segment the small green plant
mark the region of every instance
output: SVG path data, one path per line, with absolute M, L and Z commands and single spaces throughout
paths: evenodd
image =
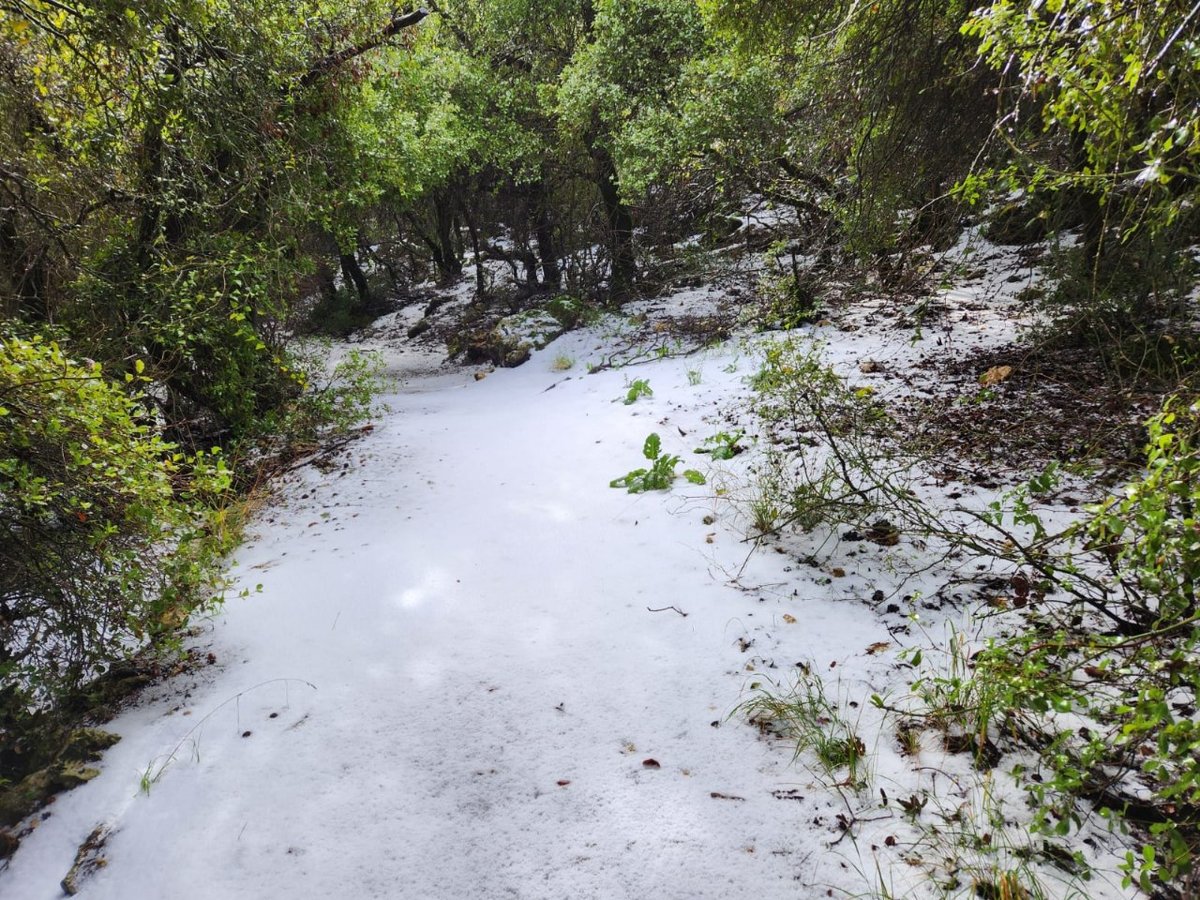
M 744 430 L 732 434 L 725 431 L 721 431 L 705 439 L 701 446 L 696 448 L 694 452 L 698 454 L 709 454 L 713 460 L 728 460 L 743 452 L 746 448 L 739 443 L 744 434 Z
M 330 375 L 318 383 L 315 377 L 305 374 L 325 371 L 328 367 L 326 353 L 321 348 L 311 348 L 296 357 L 291 364 L 300 390 L 297 396 L 264 419 L 263 430 L 266 440 L 280 441 L 295 450 L 312 448 L 322 441 L 346 435 L 376 412 L 387 408 L 377 403 L 377 398 L 384 388 L 384 362 L 378 354 L 352 350 L 333 367 Z
M 781 510 L 774 529 L 792 526 L 807 532 L 821 525 L 846 524 L 856 527 L 879 518 L 888 505 L 908 503 L 905 481 L 909 476 L 906 462 L 895 453 L 886 412 L 868 388 L 854 388 L 820 360 L 818 344 L 789 338 L 768 346 L 761 368 L 749 381 L 756 394 L 753 410 L 764 427 L 766 448 L 762 489 L 766 498 Z
M 555 297 L 545 304 L 544 309 L 564 326 L 570 330 L 582 324 L 589 324 L 597 320 L 599 314 L 597 310 L 591 307 L 582 299 L 569 295 L 564 294 Z
M 697 386 L 701 384 L 702 380 L 702 374 L 700 370 L 696 369 L 689 369 L 687 372 L 688 385 L 693 386 Z
M 552 364 L 552 370 L 560 372 L 569 370 L 573 368 L 575 364 L 575 360 L 571 357 L 560 353 L 554 360 Z
M 652 397 L 654 393 L 647 380 L 643 379 L 637 379 L 628 385 L 627 391 L 622 401 L 626 405 L 631 405 L 637 402 L 641 397 Z
M 643 456 L 652 463 L 649 468 L 638 468 L 610 482 L 610 488 L 624 488 L 630 493 L 640 493 L 653 490 L 668 490 L 677 476 L 675 470 L 680 461 L 680 456 L 663 454 L 661 448 L 661 440 L 655 432 L 646 437 L 643 447 Z M 683 477 L 692 484 L 702 485 L 706 483 L 705 476 L 696 470 L 688 469 L 682 473 Z
M 808 669 L 802 669 L 791 685 L 785 687 L 772 683 L 751 685 L 756 695 L 738 706 L 735 712 L 743 715 L 763 732 L 794 741 L 796 757 L 810 751 L 825 774 L 837 785 L 859 790 L 865 788 L 869 780 L 866 746 L 851 725 L 840 704 L 827 697 L 823 680 Z
M 766 535 L 774 532 L 782 514 L 780 508 L 768 494 L 762 493 L 750 501 L 749 509 L 752 525 L 757 535 Z
M 919 676 L 911 685 L 912 694 L 919 700 L 924 722 L 943 733 L 946 749 L 955 752 L 970 752 L 978 764 L 986 764 L 989 755 L 993 750 L 989 734 L 1013 699 L 1004 695 L 1005 685 L 1002 681 L 979 677 L 971 658 L 972 652 L 962 631 L 950 625 L 947 640 L 938 644 L 944 652 L 944 663 L 935 670 L 919 649 L 906 654 L 908 662 L 919 669 Z M 877 706 L 881 703 L 873 696 L 872 700 Z

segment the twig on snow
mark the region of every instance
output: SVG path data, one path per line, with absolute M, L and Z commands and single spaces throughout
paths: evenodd
M 654 613 L 672 610 L 676 612 L 683 617 L 687 617 L 688 614 L 677 607 L 673 605 L 660 608 L 653 608 L 647 607 L 647 611 Z

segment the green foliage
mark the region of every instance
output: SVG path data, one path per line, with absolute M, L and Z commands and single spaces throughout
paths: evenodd
M 897 487 L 906 474 L 894 460 L 887 415 L 868 388 L 852 388 L 820 359 L 818 345 L 791 337 L 767 346 L 760 370 L 750 379 L 757 396 L 753 409 L 766 428 L 769 443 L 764 473 L 752 505 L 777 511 L 772 527 L 761 532 L 792 526 L 808 531 L 821 525 L 844 524 L 862 526 L 878 517 L 892 500 L 888 487 Z M 751 511 L 751 519 L 764 523 L 767 517 Z
M 344 437 L 380 409 L 376 399 L 383 392 L 385 363 L 379 354 L 351 350 L 331 368 L 327 376 L 302 376 L 302 390 L 295 398 L 273 411 L 263 424 L 262 435 L 267 441 L 282 442 L 289 452 L 311 449 L 323 441 Z M 297 372 L 323 372 L 329 369 L 327 354 L 315 346 L 303 351 L 296 351 L 290 367 Z
M 701 21 L 692 0 L 600 0 L 595 5 L 592 41 L 578 51 L 563 74 L 558 96 L 560 116 L 564 124 L 586 132 L 600 122 L 608 135 L 614 135 L 630 121 L 635 121 L 665 105 L 673 93 L 686 61 L 702 52 L 706 43 Z
M 1146 469 L 1117 495 L 1090 507 L 1084 520 L 1056 534 L 1044 522 L 1033 499 L 1056 484 L 1057 472 L 1050 468 L 983 517 L 1003 538 L 990 548 L 963 535 L 955 540 L 1020 565 L 1010 581 L 1015 626 L 971 654 L 954 633 L 940 671 L 929 671 L 929 661 L 912 687 L 928 723 L 965 733 L 978 755 L 991 741 L 1036 751 L 1037 768 L 1019 767 L 1016 774 L 1029 793 L 1035 813 L 1035 830 L 1050 836 L 1068 836 L 1084 819 L 1083 799 L 1114 820 L 1137 828 L 1145 847 L 1126 861 L 1127 880 L 1152 893 L 1156 885 L 1176 883 L 1195 870 L 1200 838 L 1200 731 L 1195 714 L 1195 699 L 1200 693 L 1200 619 L 1195 590 L 1200 564 L 1196 511 L 1200 496 L 1200 407 L 1171 400 L 1147 424 Z M 908 659 L 916 667 L 923 663 L 919 651 Z
M 926 242 L 944 243 L 957 229 L 957 216 L 946 201 L 947 190 L 968 172 L 992 123 L 991 107 L 984 97 L 994 76 L 976 64 L 974 46 L 958 33 L 969 12 L 969 5 L 931 0 L 891 0 L 879 3 L 817 3 L 810 0 L 706 0 L 701 5 L 712 28 L 733 43 L 747 76 L 750 65 L 762 66 L 750 105 L 759 109 L 770 94 L 780 115 L 749 139 L 719 144 L 722 154 L 734 158 L 749 149 L 741 167 L 765 177 L 766 196 L 794 206 L 816 247 L 829 239 L 890 279 L 907 271 L 905 252 Z M 957 122 L 954 130 L 943 127 L 948 118 Z
M 545 304 L 544 309 L 567 329 L 573 329 L 582 324 L 588 324 L 595 320 L 596 311 L 580 299 L 569 295 L 558 295 Z
M 675 470 L 680 461 L 680 456 L 663 454 L 661 448 L 661 440 L 657 434 L 651 434 L 646 438 L 643 448 L 643 455 L 651 464 L 650 468 L 638 468 L 610 482 L 610 488 L 624 488 L 630 493 L 639 493 L 655 490 L 669 490 L 677 476 Z M 690 483 L 698 485 L 706 484 L 706 480 L 702 473 L 689 468 L 681 474 Z
M 724 431 L 720 431 L 705 439 L 701 447 L 696 448 L 694 452 L 701 454 L 709 454 L 713 460 L 728 460 L 745 451 L 745 447 L 740 444 L 745 431 L 739 431 L 732 434 Z
M 25 3 L 0 11 L 0 34 L 7 58 L 0 95 L 0 230 L 5 236 L 0 259 L 0 313 L 34 323 L 52 321 L 68 330 L 76 352 L 107 362 L 141 357 L 161 388 L 151 393 L 177 439 L 196 446 L 246 436 L 267 413 L 296 392 L 296 379 L 283 363 L 287 309 L 322 245 L 311 236 L 318 228 L 341 248 L 354 245 L 353 212 L 379 199 L 409 161 L 395 158 L 378 93 L 391 58 L 385 51 L 330 58 L 330 47 L 369 46 L 392 15 L 389 5 L 373 0 L 339 4 L 308 0 L 288 7 L 249 0 L 191 1 L 133 9 Z
M 820 304 L 816 295 L 816 286 L 812 277 L 806 273 L 793 271 L 764 277 L 758 283 L 758 293 L 763 303 L 761 311 L 756 315 L 758 327 L 765 329 L 776 329 L 791 330 L 811 322 L 820 315 Z
M 757 683 L 751 685 L 754 695 L 739 705 L 734 713 L 743 715 L 764 732 L 794 741 L 796 757 L 811 752 L 823 773 L 832 783 L 860 790 L 866 787 L 869 779 L 867 748 L 855 731 L 840 703 L 829 698 L 822 679 L 806 666 L 801 668 L 791 684 L 785 686 Z
M 978 9 L 963 30 L 981 39 L 981 53 L 994 67 L 1007 69 L 1024 83 L 1021 99 L 1036 100 L 1046 130 L 1087 137 L 1080 143 L 1085 159 L 1080 169 L 1056 170 L 1046 161 L 1032 170 L 1032 177 L 1057 188 L 1080 184 L 1106 202 L 1129 190 L 1134 205 L 1114 210 L 1125 228 L 1157 228 L 1168 224 L 1180 213 L 1187 195 L 1173 190 L 1173 182 L 1186 182 L 1194 175 L 1200 154 L 1200 81 L 1196 77 L 1194 39 L 1186 34 L 1188 19 L 1179 5 L 1165 0 L 1141 0 L 1115 11 L 1097 0 L 1062 0 L 1041 11 L 1003 0 Z M 1150 217 L 1143 219 L 1132 215 L 1138 208 Z
M 978 41 L 983 59 L 1006 74 L 1003 117 L 997 124 L 996 138 L 1012 151 L 1001 165 L 985 168 L 958 188 L 969 199 L 1018 189 L 1068 210 L 1068 218 L 1082 227 L 1083 238 L 1065 288 L 1085 310 L 1093 304 L 1115 304 L 1116 310 L 1097 309 L 1105 318 L 1161 315 L 1171 297 L 1190 284 L 1186 273 L 1177 273 L 1182 249 L 1194 240 L 1197 173 L 1200 162 L 1200 83 L 1197 76 L 1194 13 L 1169 0 L 1142 0 L 1117 6 L 1095 0 L 1061 0 L 1042 9 L 1000 0 L 975 11 L 963 31 Z
M 1196 510 L 1200 495 L 1199 405 L 1181 408 L 1178 400 L 1169 400 L 1161 413 L 1147 422 L 1146 470 L 1142 478 L 1128 485 L 1123 495 L 1094 508 L 1087 526 L 1087 542 L 1105 554 L 1113 571 L 1127 592 L 1127 605 L 1140 626 L 1153 629 L 1175 626 L 1197 615 L 1197 585 L 1200 580 L 1200 524 Z
M 637 402 L 641 397 L 652 397 L 654 393 L 647 380 L 643 379 L 635 379 L 628 387 L 626 394 L 622 401 L 626 405 L 631 405 Z
M 205 532 L 207 510 L 220 505 L 231 481 L 219 452 L 182 456 L 147 423 L 144 404 L 104 377 L 99 365 L 73 362 L 54 343 L 38 339 L 6 338 L 0 345 L 0 633 L 0 673 L 6 686 L 0 709 L 6 715 L 25 707 L 51 705 L 144 643 L 168 635 L 198 605 L 208 601 L 216 553 Z

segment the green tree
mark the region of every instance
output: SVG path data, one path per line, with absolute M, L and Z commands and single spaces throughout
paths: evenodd
M 1011 164 L 964 185 L 969 193 L 987 188 L 986 180 L 995 179 L 1001 187 L 1048 195 L 1074 210 L 1083 230 L 1083 282 L 1090 295 L 1127 291 L 1136 311 L 1155 314 L 1162 311 L 1160 289 L 1171 268 L 1187 256 L 1178 251 L 1192 239 L 1200 169 L 1200 43 L 1197 39 L 1198 8 L 1167 0 L 1115 3 L 1104 0 L 1060 0 L 1032 7 L 999 0 L 973 14 L 964 31 L 981 40 L 981 54 L 1007 77 L 995 137 L 1011 150 Z M 1134 270 L 1143 274 L 1129 286 L 1128 277 Z

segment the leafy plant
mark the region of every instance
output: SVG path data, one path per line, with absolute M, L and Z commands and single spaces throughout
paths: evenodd
M 313 448 L 320 441 L 344 436 L 381 408 L 376 399 L 383 390 L 384 362 L 378 354 L 350 350 L 319 382 L 304 373 L 325 371 L 328 367 L 327 352 L 311 345 L 307 350 L 293 355 L 291 367 L 296 374 L 301 389 L 295 397 L 265 418 L 260 429 L 266 442 L 281 442 L 290 453 Z
M 654 393 L 647 380 L 643 379 L 637 379 L 628 385 L 627 391 L 622 401 L 626 405 L 631 405 L 637 402 L 641 397 L 652 397 Z
M 655 432 L 646 437 L 643 447 L 643 456 L 652 463 L 649 468 L 638 468 L 610 482 L 610 488 L 624 488 L 630 493 L 638 493 L 654 490 L 668 490 L 677 476 L 675 470 L 680 461 L 680 456 L 663 454 L 661 450 L 661 440 Z M 702 473 L 692 469 L 686 469 L 681 475 L 692 484 L 702 485 L 707 482 Z
M 1009 562 L 1008 596 L 995 614 L 1010 619 L 1008 626 L 970 653 L 957 632 L 938 655 L 948 662 L 940 671 L 923 670 L 912 686 L 916 707 L 896 710 L 966 739 L 961 749 L 974 751 L 978 760 L 1001 747 L 1035 753 L 1037 768 L 1019 766 L 1014 773 L 1031 797 L 1035 831 L 1056 839 L 1069 835 L 1092 809 L 1138 834 L 1143 846 L 1125 861 L 1126 880 L 1151 893 L 1156 885 L 1178 883 L 1195 871 L 1200 838 L 1200 727 L 1194 711 L 1200 688 L 1200 610 L 1195 591 L 1200 572 L 1197 508 L 1200 503 L 1200 407 L 1171 400 L 1147 424 L 1146 469 L 1119 493 L 1088 508 L 1084 519 L 1055 532 L 1043 519 L 1034 498 L 1056 485 L 1057 469 L 1047 470 L 979 516 L 993 537 L 946 529 L 933 516 L 910 521 L 958 549 Z M 923 657 L 918 650 L 907 661 L 920 667 Z
M 776 328 L 786 330 L 795 329 L 817 318 L 820 312 L 816 279 L 809 273 L 801 272 L 793 254 L 791 271 L 781 272 L 761 278 L 758 285 L 758 293 L 761 299 L 761 306 L 756 316 L 758 327 L 764 330 Z M 775 254 L 770 253 L 768 258 L 775 259 Z
M 144 401 L 105 378 L 99 364 L 74 362 L 54 343 L 36 337 L 0 341 L 0 516 L 6 524 L 0 537 L 0 671 L 5 688 L 0 698 L 0 715 L 24 707 L 54 706 L 111 663 L 172 632 L 195 606 L 211 601 L 215 561 L 221 549 L 207 527 L 208 511 L 222 506 L 233 478 L 218 450 L 185 457 L 146 421 Z
M 817 345 L 790 338 L 768 346 L 760 369 L 750 380 L 757 395 L 753 410 L 765 426 L 768 444 L 761 489 L 754 501 L 778 508 L 774 530 L 791 525 L 806 531 L 823 524 L 861 524 L 875 519 L 887 503 L 906 502 L 902 480 L 907 477 L 904 463 L 895 459 L 884 410 L 866 388 L 854 389 L 821 361 Z
M 739 442 L 744 435 L 744 430 L 733 433 L 720 431 L 704 440 L 701 447 L 696 448 L 694 452 L 698 454 L 709 454 L 713 460 L 729 460 L 746 450 Z
M 775 531 L 782 514 L 781 509 L 769 492 L 762 492 L 753 498 L 749 504 L 750 517 L 752 526 L 758 535 L 766 535 Z

